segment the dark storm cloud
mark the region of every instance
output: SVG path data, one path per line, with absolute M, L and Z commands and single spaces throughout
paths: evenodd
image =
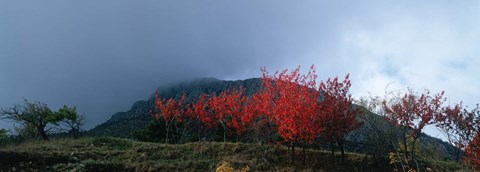
M 47 103 L 55 110 L 64 104 L 78 106 L 78 112 L 87 114 L 87 128 L 91 128 L 109 118 L 114 112 L 128 110 L 134 101 L 147 98 L 158 85 L 199 77 L 214 77 L 222 79 L 240 79 L 259 76 L 259 66 L 266 66 L 271 70 L 316 64 L 320 79 L 352 73 L 352 92 L 355 97 L 369 92 L 375 95 L 383 93 L 385 86 L 392 82 L 398 83 L 399 87 L 430 88 L 434 91 L 445 90 L 456 101 L 462 100 L 471 106 L 478 102 L 478 76 L 480 34 L 480 3 L 476 1 L 397 1 L 393 2 L 359 1 L 316 1 L 243 0 L 233 1 L 190 0 L 101 0 L 79 1 L 53 0 L 47 1 L 25 0 L 0 0 L 0 107 L 7 107 L 22 102 L 22 97 Z M 10 126 L 0 120 L 0 128 Z
M 332 21 L 325 16 L 311 16 L 314 8 L 301 9 L 308 6 L 300 4 L 279 4 L 275 7 L 271 6 L 273 2 L 261 1 L 242 2 L 184 1 L 133 1 L 114 0 L 110 1 L 0 1 L 0 84 L 1 106 L 8 107 L 15 103 L 21 103 L 22 97 L 47 103 L 55 109 L 64 104 L 78 106 L 78 111 L 87 115 L 89 128 L 109 118 L 113 112 L 127 110 L 135 100 L 147 98 L 154 88 L 165 83 L 197 77 L 237 78 L 258 76 L 260 66 L 271 66 L 282 65 L 302 51 L 311 48 L 312 44 L 309 33 Z M 331 30 L 325 29 L 325 37 Z M 312 24 L 314 18 L 318 23 Z

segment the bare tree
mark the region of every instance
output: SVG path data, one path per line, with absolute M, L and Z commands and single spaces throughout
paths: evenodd
M 390 160 L 395 167 L 403 172 L 406 164 L 403 163 L 398 146 L 399 141 L 401 137 L 401 131 L 398 129 L 399 128 L 389 124 L 385 119 L 386 114 L 383 107 L 383 103 L 386 98 L 376 97 L 369 97 L 367 98 L 362 98 L 355 103 L 365 108 L 364 111 L 364 115 L 359 116 L 363 122 L 363 128 L 360 133 L 365 141 L 369 151 L 368 154 L 372 155 L 375 160 L 383 159 L 384 160 Z M 398 162 L 399 168 L 397 165 Z

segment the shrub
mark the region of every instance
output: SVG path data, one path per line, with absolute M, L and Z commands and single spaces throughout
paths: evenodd
M 0 147 L 2 147 L 8 144 L 10 139 L 9 140 L 9 136 L 7 134 L 7 130 L 3 129 L 0 129 Z

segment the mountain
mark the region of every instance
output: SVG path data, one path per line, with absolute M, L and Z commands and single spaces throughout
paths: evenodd
M 212 78 L 204 78 L 198 79 L 192 81 L 184 82 L 178 84 L 160 87 L 157 89 L 159 97 L 167 99 L 172 98 L 180 98 L 184 93 L 186 96 L 185 102 L 189 103 L 199 97 L 202 93 L 217 94 L 221 93 L 224 90 L 240 87 L 240 86 L 246 89 L 246 93 L 249 95 L 257 91 L 260 87 L 261 79 L 257 78 L 245 79 L 247 80 L 228 81 L 220 80 Z M 144 129 L 149 123 L 151 119 L 149 112 L 154 106 L 154 99 L 153 94 L 146 100 L 141 100 L 134 103 L 130 110 L 126 112 L 120 112 L 113 114 L 111 118 L 105 122 L 88 131 L 87 130 L 87 135 L 98 136 L 109 136 L 131 138 L 131 133 L 138 130 Z
M 130 110 L 113 114 L 110 119 L 87 132 L 86 134 L 92 136 L 110 136 L 128 138 L 133 138 L 132 132 L 144 130 L 149 126 L 151 119 L 149 112 L 154 106 L 154 99 L 153 94 L 146 100 L 141 100 L 134 103 Z M 173 85 L 164 86 L 157 89 L 159 96 L 166 99 L 171 98 L 180 98 L 184 93 L 186 96 L 185 102 L 189 103 L 199 97 L 202 93 L 217 94 L 224 90 L 238 87 L 240 86 L 245 88 L 248 96 L 260 89 L 261 79 L 257 78 L 233 81 L 227 81 L 210 78 L 204 78 L 186 82 L 184 82 Z M 380 147 L 389 147 L 384 145 L 374 145 L 367 143 L 373 138 L 369 138 L 364 134 L 369 132 L 368 123 L 364 121 L 364 124 L 360 129 L 353 132 L 347 137 L 348 142 L 346 148 L 351 151 L 366 152 L 371 152 L 372 149 L 377 149 Z M 437 138 L 423 134 L 420 138 L 420 144 L 423 149 L 428 149 L 434 152 L 438 157 L 451 159 L 453 156 L 453 146 Z M 381 122 L 381 125 L 385 126 L 389 125 L 384 121 L 382 117 L 372 113 L 369 117 L 369 121 Z

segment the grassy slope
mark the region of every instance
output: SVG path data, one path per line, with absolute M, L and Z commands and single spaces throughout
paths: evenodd
M 200 142 L 177 145 L 167 145 L 156 143 L 139 142 L 126 139 L 98 137 L 100 138 L 83 138 L 78 140 L 66 139 L 53 140 L 48 142 L 38 141 L 15 146 L 0 148 L 0 171 L 20 170 L 55 171 L 77 170 L 82 171 L 180 171 L 214 171 L 218 168 L 257 171 L 375 171 L 385 171 L 385 169 L 371 169 L 375 167 L 367 161 L 362 162 L 365 155 L 348 153 L 348 163 L 342 166 L 336 164 L 335 169 L 331 161 L 331 154 L 325 151 L 307 150 L 308 168 L 302 164 L 302 156 L 297 156 L 297 162 L 295 167 L 290 166 L 290 155 L 286 147 L 261 146 L 254 144 L 234 143 Z M 296 153 L 302 153 L 299 148 Z M 340 157 L 337 155 L 337 163 Z

